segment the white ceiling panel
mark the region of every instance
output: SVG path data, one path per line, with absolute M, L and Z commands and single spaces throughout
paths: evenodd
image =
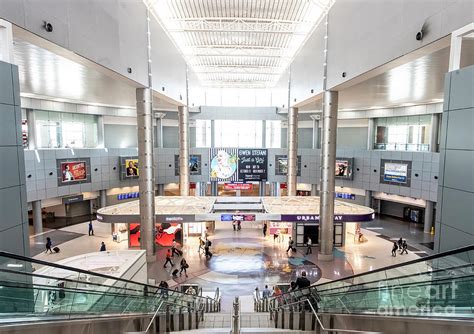
M 190 0 L 145 0 L 156 18 L 164 28 L 181 51 L 191 69 L 195 72 L 204 86 L 221 87 L 273 87 L 294 58 L 296 54 L 322 19 L 334 0 Z

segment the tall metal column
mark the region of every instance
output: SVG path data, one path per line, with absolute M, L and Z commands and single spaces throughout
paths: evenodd
M 313 123 L 313 128 L 312 135 L 313 133 L 312 142 L 312 149 L 318 149 L 320 148 L 319 137 L 319 124 L 320 116 L 318 115 L 313 115 L 311 116 Z
M 139 182 L 139 189 L 140 195 L 139 199 L 140 213 L 140 219 L 141 249 L 146 250 L 147 257 L 147 261 L 151 261 L 154 259 L 155 249 L 154 237 L 155 217 L 154 188 L 153 150 L 153 130 L 152 107 L 152 90 L 149 88 L 138 88 L 136 92 L 137 104 L 138 145 L 138 156 L 140 164 Z
M 264 197 L 266 194 L 266 182 L 262 181 L 260 181 L 259 184 L 259 195 L 260 197 Z
M 155 113 L 155 134 L 154 139 L 155 147 L 159 148 L 163 148 L 163 118 L 167 115 L 164 113 Z
M 375 133 L 375 121 L 373 118 L 369 118 L 368 123 L 368 129 L 367 146 L 367 150 L 372 150 L 374 149 Z
M 218 196 L 218 182 L 216 181 L 211 181 L 211 196 Z
M 288 115 L 288 155 L 287 178 L 287 196 L 296 196 L 297 174 L 297 154 L 298 140 L 297 136 L 298 126 L 298 108 L 289 108 Z
M 311 196 L 318 196 L 319 194 L 318 185 L 316 184 L 312 184 L 311 187 Z
M 211 120 L 211 148 L 214 148 L 215 146 L 215 120 Z
M 337 122 L 338 92 L 334 91 L 324 91 L 322 147 L 321 168 L 321 186 L 320 209 L 320 246 L 318 258 L 322 260 L 333 260 L 334 218 L 334 201 L 335 179 L 334 169 L 336 157 Z
M 438 142 L 439 136 L 439 127 L 441 114 L 433 114 L 432 117 L 431 122 L 430 143 L 430 152 L 439 152 L 439 146 Z
M 179 142 L 179 182 L 180 196 L 189 196 L 189 178 L 190 174 L 189 169 L 189 117 L 188 108 L 184 106 L 180 106 L 178 109 L 178 120 Z
M 426 204 L 424 216 L 424 233 L 431 233 L 431 231 L 433 224 L 433 218 L 434 202 L 430 201 L 426 201 Z
M 262 148 L 266 148 L 266 120 L 262 120 Z
M 34 229 L 34 233 L 35 235 L 39 234 L 43 232 L 42 212 L 41 204 L 41 200 L 37 200 L 32 202 L 33 220 Z

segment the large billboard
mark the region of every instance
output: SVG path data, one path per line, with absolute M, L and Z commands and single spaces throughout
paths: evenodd
M 210 151 L 210 181 L 235 181 L 242 182 L 265 181 L 267 180 L 267 162 L 268 153 L 267 149 L 246 149 L 212 148 Z
M 85 183 L 90 182 L 90 158 L 76 158 L 74 159 L 57 159 L 58 177 L 58 186 L 61 186 L 78 183 Z
M 381 167 L 380 182 L 383 183 L 409 187 L 411 182 L 411 161 L 405 161 L 399 160 L 395 161 L 391 160 L 383 159 L 381 161 Z

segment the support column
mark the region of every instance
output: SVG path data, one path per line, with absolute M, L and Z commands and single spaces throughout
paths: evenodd
M 430 201 L 426 201 L 426 204 L 424 216 L 424 233 L 431 233 L 431 231 L 433 224 L 433 218 L 434 202 Z
M 311 116 L 313 123 L 313 127 L 312 136 L 313 134 L 312 141 L 312 149 L 318 149 L 320 148 L 319 133 L 319 125 L 320 115 L 313 115 Z
M 140 162 L 139 185 L 139 189 L 140 195 L 139 199 L 140 213 L 140 229 L 141 239 L 140 244 L 142 249 L 146 250 L 147 261 L 154 261 L 155 249 L 154 235 L 155 221 L 154 186 L 153 151 L 153 129 L 152 106 L 152 90 L 149 88 L 138 88 L 136 92 L 137 104 L 138 147 L 138 158 Z
M 107 206 L 107 202 L 106 191 L 104 188 L 104 190 L 100 190 L 99 196 L 100 198 L 100 208 L 106 207 Z
M 260 197 L 264 197 L 266 194 L 266 182 L 262 181 L 260 181 L 259 184 L 259 195 Z
M 211 196 L 218 196 L 218 182 L 216 181 L 211 181 Z
M 26 109 L 27 120 L 28 134 L 28 149 L 32 150 L 37 148 L 36 135 L 36 115 L 33 109 Z
M 211 148 L 214 148 L 215 146 L 215 120 L 211 120 Z
M 433 114 L 432 117 L 431 122 L 430 143 L 430 149 L 429 147 L 430 152 L 439 152 L 439 127 L 441 114 Z
M 156 187 L 157 188 L 157 192 L 158 196 L 165 196 L 164 184 L 157 184 Z
M 189 179 L 190 175 L 189 166 L 189 115 L 188 108 L 181 105 L 178 109 L 178 119 L 179 141 L 179 186 L 180 196 L 189 196 Z
M 311 196 L 318 196 L 319 194 L 318 185 L 316 184 L 312 184 L 311 187 Z
M 159 148 L 163 148 L 163 118 L 167 115 L 164 113 L 155 113 L 155 123 L 156 121 L 155 130 L 155 147 Z
M 100 115 L 98 117 L 98 126 L 97 139 L 98 139 L 97 143 L 97 147 L 100 148 L 104 148 L 105 146 L 104 131 L 105 133 L 104 122 L 104 116 Z
M 42 212 L 41 204 L 41 200 L 37 200 L 32 202 L 33 220 L 34 229 L 34 233 L 35 235 L 39 234 L 43 232 Z
M 336 156 L 337 122 L 338 92 L 334 91 L 324 91 L 323 118 L 323 130 L 321 166 L 321 187 L 320 210 L 320 246 L 318 259 L 332 261 L 333 257 L 334 219 L 334 201 L 335 179 L 334 169 Z
M 364 205 L 367 207 L 371 208 L 372 206 L 372 191 L 370 190 L 365 190 L 365 201 Z
M 266 148 L 266 120 L 262 120 L 262 148 Z
M 287 179 L 287 196 L 296 196 L 297 176 L 297 154 L 298 140 L 297 136 L 298 126 L 298 108 L 289 108 L 288 115 L 288 156 Z
M 367 150 L 372 150 L 374 149 L 375 131 L 375 121 L 373 118 L 369 118 L 368 123 L 368 129 L 367 146 Z

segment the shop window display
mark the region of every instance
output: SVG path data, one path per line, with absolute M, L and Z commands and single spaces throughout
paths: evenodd
M 155 241 L 156 245 L 163 247 L 168 247 L 172 246 L 173 240 L 176 240 L 179 246 L 182 245 L 183 238 L 182 229 L 182 224 L 178 223 L 164 223 L 160 224 L 155 224 L 156 228 Z M 130 225 L 130 247 L 140 247 L 140 224 L 132 223 Z

